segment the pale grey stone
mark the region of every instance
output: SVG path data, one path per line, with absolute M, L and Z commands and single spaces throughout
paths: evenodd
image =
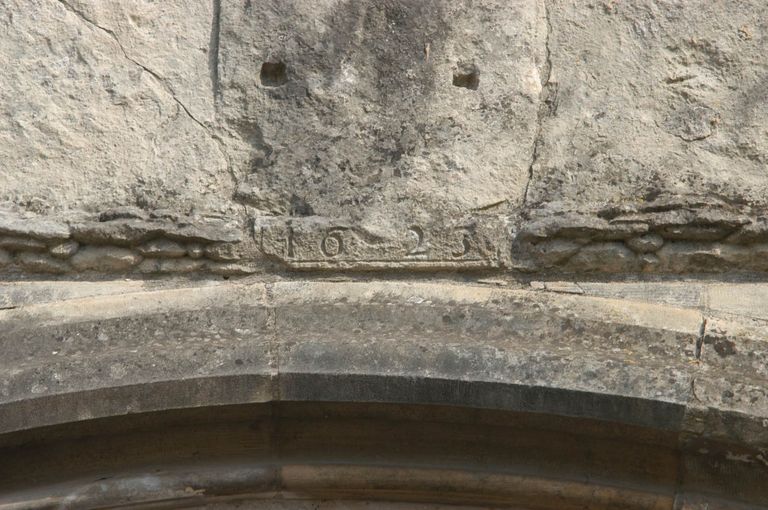
M 642 253 L 638 255 L 638 257 L 643 271 L 651 272 L 655 270 L 660 263 L 659 257 L 652 253 Z
M 214 274 L 225 276 L 241 276 L 255 273 L 259 271 L 259 265 L 252 263 L 224 262 L 207 262 L 204 267 L 208 271 Z
M 573 271 L 614 273 L 630 272 L 637 271 L 638 267 L 638 262 L 636 254 L 620 242 L 606 242 L 604 243 L 593 243 L 582 248 L 577 254 L 570 258 L 565 266 L 566 270 Z
M 89 270 L 110 272 L 130 269 L 141 261 L 142 257 L 136 253 L 128 249 L 112 247 L 95 247 L 91 246 L 82 248 L 71 258 L 71 263 L 77 270 Z
M 145 259 L 136 267 L 136 271 L 141 273 L 156 274 L 185 274 L 199 271 L 203 268 L 204 260 L 184 258 L 175 258 L 173 259 Z
M 193 259 L 197 259 L 203 257 L 205 253 L 205 248 L 203 245 L 195 243 L 190 243 L 187 247 L 187 255 Z
M 47 247 L 46 244 L 38 240 L 24 237 L 8 236 L 0 236 L 0 248 L 16 251 L 26 250 L 27 251 L 45 251 Z
M 374 0 L 299 2 L 269 0 L 245 9 L 236 1 L 224 1 L 221 12 L 220 69 L 223 120 L 242 138 L 242 152 L 250 157 L 240 165 L 244 176 L 236 192 L 239 199 L 266 213 L 297 216 L 320 215 L 331 217 L 352 216 L 375 224 L 385 217 L 409 221 L 416 215 L 467 211 L 499 203 L 521 205 L 538 126 L 539 98 L 546 73 L 545 41 L 547 28 L 542 1 L 460 0 L 397 1 L 391 5 Z M 462 74 L 471 87 L 454 82 Z
M 68 226 L 64 223 L 47 218 L 31 217 L 24 217 L 14 214 L 4 213 L 0 210 L 0 234 L 5 234 L 19 236 L 27 236 L 46 241 L 65 240 L 70 237 L 70 231 Z
M 217 243 L 206 246 L 205 250 L 205 254 L 207 258 L 217 261 L 226 262 L 231 262 L 240 260 L 242 256 L 241 248 L 237 245 L 229 243 Z
M 542 216 L 525 223 L 520 233 L 520 237 L 524 239 L 541 239 L 551 237 L 560 237 L 574 239 L 597 240 L 620 240 L 648 232 L 648 225 L 642 222 L 634 221 L 611 222 L 593 215 L 576 211 L 572 211 L 564 214 L 551 214 L 556 211 L 543 210 L 536 213 Z
M 13 258 L 10 253 L 5 250 L 1 249 L 0 250 L 0 267 L 3 267 L 9 265 L 13 260 Z
M 632 238 L 626 241 L 625 242 L 629 248 L 638 253 L 651 253 L 656 251 L 664 244 L 664 239 L 657 234 L 649 234 L 643 236 Z
M 225 220 L 199 220 L 191 224 L 173 224 L 165 226 L 162 230 L 162 233 L 169 238 L 180 241 L 189 241 L 206 243 L 213 242 L 239 242 L 243 240 L 243 228 L 239 223 Z
M 179 259 L 161 260 L 159 266 L 159 272 L 164 273 L 176 273 L 183 274 L 195 272 L 201 270 L 204 264 L 203 260 L 198 259 L 178 258 Z
M 756 256 L 756 252 L 747 247 L 717 243 L 687 242 L 667 242 L 656 254 L 660 261 L 660 265 L 667 271 L 674 273 L 699 272 L 720 272 L 730 269 L 754 269 L 756 264 L 768 269 L 768 261 L 763 257 Z M 764 253 L 768 256 L 768 250 Z
M 35 273 L 65 274 L 71 270 L 71 266 L 64 261 L 52 257 L 46 254 L 25 252 L 16 255 L 16 262 L 25 270 Z
M 187 252 L 186 247 L 177 242 L 172 241 L 165 239 L 157 239 L 146 242 L 137 248 L 137 249 L 143 256 L 153 258 L 162 258 L 166 257 L 173 258 L 183 257 Z
M 530 247 L 530 251 L 537 264 L 543 267 L 551 267 L 563 263 L 578 252 L 582 248 L 582 243 L 575 242 L 570 240 L 564 240 L 556 239 L 549 241 L 545 241 L 535 244 Z
M 70 257 L 76 253 L 80 245 L 75 241 L 70 241 L 62 243 L 52 246 L 49 250 L 50 254 L 56 258 L 65 259 Z
M 697 1 L 663 2 L 652 0 L 621 2 L 607 1 L 586 4 L 582 2 L 547 2 L 550 29 L 548 43 L 551 71 L 542 124 L 542 140 L 533 169 L 528 198 L 531 205 L 553 202 L 567 203 L 577 210 L 588 204 L 642 204 L 664 194 L 693 197 L 718 197 L 730 202 L 762 206 L 768 205 L 768 183 L 763 172 L 768 159 L 768 142 L 764 135 L 768 122 L 768 105 L 763 99 L 765 44 L 757 35 L 761 31 L 759 21 L 768 15 L 768 4 L 761 0 L 710 2 Z
M 125 220 L 117 220 L 106 222 L 95 222 L 77 223 L 72 225 L 72 234 L 75 240 L 83 244 L 114 245 L 131 247 L 158 236 L 162 235 L 164 230 L 162 225 L 140 220 L 129 219 Z
M 124 205 L 183 208 L 192 202 L 224 210 L 234 187 L 224 151 L 210 126 L 214 118 L 214 97 L 209 50 L 214 3 L 208 0 L 172 0 L 160 2 L 119 3 L 96 0 L 38 1 L 12 0 L 3 4 L 3 53 L 12 64 L 0 77 L 0 158 L 4 169 L 0 184 L 0 198 L 23 203 L 38 201 L 47 212 L 76 208 L 98 211 Z

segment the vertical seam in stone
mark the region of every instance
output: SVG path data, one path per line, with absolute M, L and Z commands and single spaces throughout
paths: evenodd
M 703 318 L 696 344 L 695 356 L 697 360 L 701 360 L 702 356 L 702 350 L 706 331 L 707 323 L 707 319 Z
M 534 167 L 537 162 L 540 155 L 540 149 L 543 143 L 543 124 L 545 117 L 552 114 L 552 107 L 550 104 L 550 81 L 552 73 L 551 44 L 552 26 L 550 8 L 547 1 L 543 0 L 546 25 L 545 50 L 545 58 L 541 82 L 541 91 L 539 97 L 539 103 L 537 115 L 537 121 L 536 134 L 534 139 L 532 156 L 531 161 L 528 167 L 528 180 L 525 188 L 523 200 L 523 207 L 528 204 L 530 187 L 534 174 Z
M 215 107 L 218 105 L 221 93 L 220 88 L 219 61 L 220 37 L 221 7 L 221 0 L 212 0 L 212 21 L 209 51 L 209 63 L 214 103 Z

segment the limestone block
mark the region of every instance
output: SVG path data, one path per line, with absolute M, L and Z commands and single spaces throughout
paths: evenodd
M 664 244 L 664 239 L 657 234 L 649 234 L 647 235 L 633 238 L 626 241 L 627 246 L 635 252 L 638 253 L 651 253 L 656 251 Z
M 542 139 L 528 195 L 530 204 L 553 203 L 571 204 L 576 210 L 592 203 L 641 204 L 665 195 L 688 195 L 723 198 L 732 203 L 746 203 L 766 207 L 768 182 L 762 173 L 768 159 L 768 141 L 764 135 L 768 122 L 768 103 L 764 99 L 764 62 L 766 49 L 760 21 L 768 15 L 768 4 L 761 0 L 748 0 L 659 2 L 655 0 L 589 2 L 548 2 L 550 29 L 548 41 L 551 72 L 542 127 Z
M 0 248 L 2 248 L 14 251 L 22 250 L 33 251 L 42 251 L 46 250 L 46 244 L 38 240 L 29 238 L 13 236 L 0 236 Z
M 49 251 L 51 255 L 57 258 L 65 259 L 70 257 L 76 253 L 80 245 L 75 241 L 69 241 L 62 243 L 58 244 L 51 247 Z
M 628 248 L 623 243 L 617 242 L 607 242 L 603 243 L 593 243 L 582 248 L 579 253 L 570 258 L 565 267 L 568 270 L 573 271 L 615 273 L 629 272 L 638 271 L 638 263 L 637 256 Z
M 72 269 L 66 262 L 57 259 L 45 254 L 37 253 L 25 252 L 17 255 L 16 262 L 25 270 L 35 273 L 42 273 L 63 274 L 68 272 Z
M 72 258 L 71 262 L 74 267 L 79 270 L 91 270 L 109 272 L 127 270 L 139 263 L 143 258 L 134 252 L 125 248 L 109 247 L 95 247 L 91 246 L 80 249 Z
M 224 262 L 230 262 L 240 260 L 242 257 L 242 253 L 239 246 L 229 243 L 216 243 L 207 246 L 205 249 L 205 256 L 213 260 Z
M 239 0 L 223 0 L 221 9 L 220 68 L 223 120 L 241 137 L 247 158 L 237 169 L 243 178 L 237 195 L 258 210 L 278 215 L 343 217 L 352 216 L 373 224 L 391 222 L 392 218 L 434 215 L 436 211 L 466 212 L 474 208 L 522 203 L 537 131 L 538 101 L 546 75 L 544 2 L 515 0 L 439 0 L 382 2 L 375 0 L 325 0 L 309 2 L 264 1 L 243 6 Z
M 30 237 L 46 241 L 59 241 L 68 239 L 70 235 L 69 227 L 64 223 L 48 218 L 42 217 L 26 217 L 15 214 L 10 214 L 0 211 L 0 234 L 5 234 L 17 236 Z
M 156 239 L 147 242 L 138 247 L 138 250 L 143 256 L 153 258 L 174 258 L 183 257 L 187 251 L 186 247 L 179 243 L 165 239 Z
M 102 210 L 107 207 L 137 204 L 146 207 L 186 208 L 193 203 L 206 208 L 227 210 L 233 184 L 224 153 L 213 131 L 214 93 L 212 81 L 211 28 L 214 16 L 213 2 L 206 0 L 184 0 L 123 2 L 95 0 L 11 0 L 3 4 L 1 53 L 5 62 L 13 62 L 0 77 L 0 158 L 4 169 L 0 184 L 0 200 L 33 204 L 37 211 L 52 212 L 68 209 Z

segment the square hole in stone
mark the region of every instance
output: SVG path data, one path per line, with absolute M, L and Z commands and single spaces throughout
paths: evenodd
M 458 70 L 454 72 L 453 79 L 453 86 L 465 88 L 472 90 L 476 90 L 479 88 L 480 74 L 479 69 L 474 65 L 460 64 Z
M 272 87 L 281 86 L 287 82 L 287 69 L 285 64 L 281 62 L 266 62 L 262 64 L 260 75 L 262 85 Z

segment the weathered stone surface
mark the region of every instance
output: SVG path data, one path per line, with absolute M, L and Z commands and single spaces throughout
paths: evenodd
M 256 225 L 254 231 L 255 239 L 263 253 L 278 260 L 292 268 L 306 270 L 332 270 L 343 269 L 384 270 L 392 268 L 423 270 L 457 269 L 472 270 L 500 267 L 508 257 L 505 230 L 506 225 L 497 218 L 489 217 L 467 217 L 454 219 L 443 223 L 406 223 L 401 230 L 385 236 L 374 231 L 353 227 L 350 223 L 319 217 L 288 221 L 266 221 Z
M 67 263 L 45 254 L 24 252 L 17 255 L 15 261 L 20 265 L 22 269 L 35 273 L 65 274 L 71 270 L 71 266 Z
M 143 259 L 140 255 L 128 249 L 111 247 L 86 247 L 79 250 L 71 259 L 72 266 L 79 270 L 107 271 L 107 272 L 127 270 L 139 263 Z
M 183 257 L 187 252 L 187 248 L 183 245 L 179 243 L 165 239 L 156 239 L 140 245 L 137 249 L 143 256 L 153 258 L 162 258 L 166 257 L 173 258 Z
M 7 62 L 0 83 L 0 494 L 4 503 L 8 482 L 47 484 L 28 451 L 61 469 L 74 445 L 60 447 L 42 431 L 92 429 L 92 444 L 112 426 L 143 423 L 147 452 L 169 431 L 149 431 L 154 415 L 168 413 L 203 446 L 183 452 L 203 472 L 214 451 L 178 413 L 189 413 L 220 427 L 216 410 L 263 405 L 273 422 L 250 416 L 238 436 L 215 434 L 232 451 L 296 496 L 322 499 L 324 487 L 296 483 L 323 476 L 359 497 L 345 463 L 364 462 L 371 471 L 392 468 L 357 441 L 371 423 L 389 431 L 382 407 L 422 406 L 442 442 L 400 435 L 393 456 L 439 444 L 445 455 L 417 458 L 418 469 L 467 469 L 455 453 L 469 448 L 475 496 L 492 483 L 523 495 L 555 466 L 566 475 L 552 479 L 551 506 L 510 496 L 494 503 L 531 508 L 670 508 L 697 505 L 699 492 L 764 504 L 768 499 L 768 357 L 764 333 L 768 330 L 768 208 L 765 1 L 351 0 L 192 0 L 188 1 L 8 0 L 0 11 L 0 53 Z M 145 492 L 169 471 L 140 480 L 101 475 L 99 461 L 123 463 L 123 456 L 96 456 L 87 474 L 66 472 L 72 480 L 89 480 L 89 493 L 58 486 L 59 501 L 35 487 L 36 506 L 119 507 L 143 501 L 99 500 L 109 486 Z M 308 435 L 321 442 L 339 416 L 322 416 L 312 434 L 297 433 L 298 417 L 280 414 L 299 403 L 368 407 L 370 415 L 334 438 L 342 447 L 327 459 L 306 449 Z M 408 473 L 377 487 L 380 497 L 424 497 L 423 480 Z M 550 436 L 566 447 L 527 472 L 505 453 L 537 455 Z M 235 497 L 191 482 L 152 497 Z M 445 429 L 460 439 L 454 452 L 436 416 L 471 417 Z M 292 443 L 289 453 L 269 446 L 260 457 L 258 437 Z M 578 440 L 599 428 L 602 449 Z M 616 464 L 643 478 L 613 478 Z M 23 446 L 11 452 L 4 446 L 16 430 Z M 634 505 L 622 505 L 614 496 L 632 489 Z M 162 451 L 145 464 L 172 466 Z M 227 471 L 228 483 L 258 489 Z M 432 494 L 452 488 L 441 479 Z M 471 427 L 497 431 L 488 438 Z M 575 469 L 589 461 L 594 472 Z
M 122 206 L 109 209 L 99 214 L 99 221 L 106 222 L 121 219 L 138 219 L 145 220 L 149 218 L 149 214 L 138 207 L 132 206 Z
M 186 274 L 202 270 L 204 265 L 204 261 L 199 259 L 177 258 L 165 260 L 159 259 L 146 259 L 137 266 L 136 271 L 140 273 L 153 274 Z
M 214 274 L 225 276 L 240 276 L 247 275 L 259 272 L 260 268 L 258 264 L 251 262 L 242 263 L 234 262 L 206 262 L 204 266 L 206 270 Z
M 647 253 L 651 253 L 657 251 L 664 244 L 664 239 L 660 236 L 656 234 L 649 234 L 643 236 L 632 238 L 626 241 L 627 246 L 635 252 L 640 254 Z
M 31 217 L 23 217 L 16 214 L 11 214 L 0 211 L 0 234 L 5 234 L 17 236 L 27 236 L 46 241 L 65 240 L 70 237 L 70 231 L 68 225 L 47 218 Z
M 762 259 L 761 254 L 765 254 L 765 250 L 755 251 L 745 247 L 716 243 L 668 242 L 656 253 L 664 270 L 675 273 L 696 272 L 719 272 L 726 271 L 730 268 L 735 269 L 742 268 L 755 269 L 768 267 L 768 261 Z
M 139 220 L 128 219 L 105 222 L 90 222 L 73 224 L 71 228 L 74 239 L 84 244 L 113 245 L 130 247 L 135 246 L 154 237 L 162 235 L 164 231 L 162 225 Z
M 195 259 L 203 257 L 205 254 L 205 248 L 203 245 L 196 243 L 189 243 L 187 246 L 187 252 L 188 256 Z
M 558 265 L 566 261 L 580 250 L 583 244 L 570 240 L 564 240 L 557 239 L 550 241 L 545 241 L 531 245 L 529 249 L 537 264 L 543 267 L 550 267 Z
M 727 241 L 736 244 L 741 244 L 762 243 L 768 241 L 768 218 L 760 217 L 750 223 L 744 226 L 732 235 L 728 237 Z
M 524 223 L 519 235 L 520 239 L 540 239 L 552 237 L 559 237 L 575 239 L 596 240 L 621 240 L 648 232 L 648 225 L 639 221 L 610 222 L 589 213 L 569 212 L 562 215 L 554 213 Z M 546 214 L 546 211 L 542 211 L 537 214 Z
M 65 259 L 70 257 L 76 253 L 79 247 L 79 243 L 75 241 L 70 241 L 58 244 L 51 247 L 49 251 L 51 255 L 57 258 Z
M 5 250 L 0 249 L 0 267 L 2 267 L 6 266 L 11 263 L 13 259 L 10 253 Z
M 125 4 L 92 0 L 40 1 L 13 0 L 5 3 L 2 27 L 4 60 L 14 63 L 0 79 L 0 158 L 4 169 L 0 184 L 0 199 L 29 204 L 42 213 L 71 208 L 102 210 L 106 207 L 129 205 L 183 208 L 195 203 L 205 208 L 228 210 L 233 184 L 224 152 L 210 127 L 214 119 L 214 85 L 211 78 L 211 21 L 214 16 L 213 2 L 206 0 L 179 0 Z
M 605 243 L 596 243 L 585 246 L 576 255 L 569 259 L 565 266 L 565 270 L 574 271 L 615 273 L 624 272 L 632 272 L 639 269 L 637 255 L 622 243 L 618 242 L 607 242 Z
M 228 262 L 239 261 L 243 256 L 242 250 L 240 246 L 229 243 L 215 243 L 207 246 L 205 249 L 205 256 L 215 261 Z
M 0 248 L 15 251 L 19 250 L 36 251 L 43 251 L 47 249 L 46 244 L 38 240 L 24 237 L 10 236 L 0 236 Z
M 449 211 L 455 214 L 495 204 L 521 204 L 537 130 L 538 100 L 546 73 L 545 39 L 546 31 L 543 2 L 442 0 L 378 2 L 373 0 L 304 2 L 267 1 L 242 7 L 241 2 L 223 1 L 221 10 L 220 71 L 223 119 L 242 139 L 248 158 L 239 169 L 244 177 L 238 196 L 261 212 L 299 216 L 355 217 L 367 226 L 389 218 Z
M 179 224 L 179 223 L 163 225 L 162 233 L 167 237 L 174 240 L 200 242 L 206 243 L 215 242 L 238 242 L 242 241 L 244 237 L 243 228 L 239 223 L 225 220 L 207 219 L 197 219 L 190 223 Z
M 767 184 L 762 171 L 768 153 L 764 133 L 767 121 L 762 93 L 764 45 L 759 22 L 768 12 L 768 6 L 760 0 L 713 2 L 662 2 L 644 0 L 632 2 L 549 2 L 548 8 L 551 75 L 547 88 L 547 106 L 542 126 L 542 140 L 533 169 L 528 198 L 531 205 L 556 201 L 571 204 L 576 210 L 589 203 L 642 204 L 664 194 L 711 196 L 735 203 L 747 203 L 766 207 Z

